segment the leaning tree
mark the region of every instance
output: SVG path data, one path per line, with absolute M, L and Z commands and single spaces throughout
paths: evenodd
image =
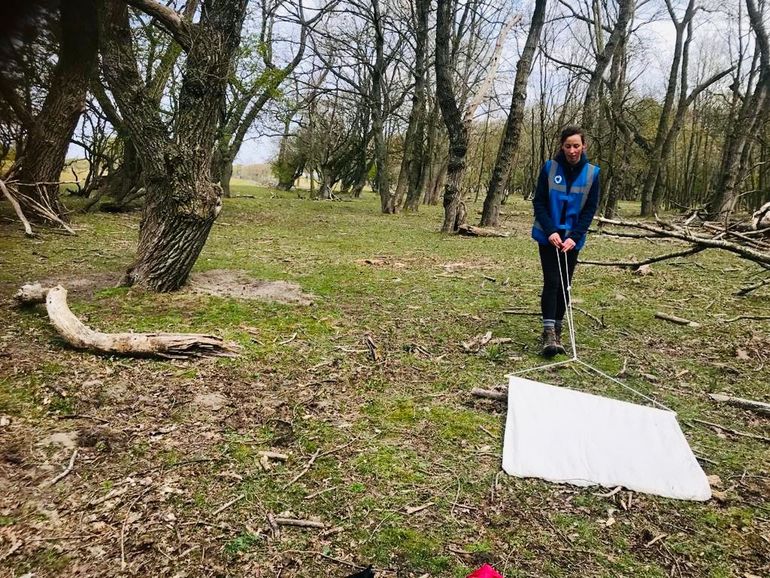
M 131 285 L 136 284 L 158 291 L 174 291 L 185 282 L 221 209 L 222 186 L 212 181 L 210 172 L 213 149 L 225 106 L 225 94 L 239 42 L 248 0 L 203 0 L 197 22 L 154 0 L 106 0 L 101 4 L 100 31 L 102 70 L 108 87 L 134 144 L 146 187 L 146 196 L 136 257 L 125 276 L 124 283 Z M 164 118 L 153 101 L 150 89 L 143 81 L 137 65 L 127 3 L 152 16 L 178 43 L 186 53 L 186 57 L 176 113 L 170 121 Z
M 15 153 L 19 184 L 18 191 L 19 212 L 37 222 L 53 222 L 64 225 L 65 211 L 59 199 L 59 181 L 72 135 L 85 106 L 87 89 L 97 61 L 95 0 L 70 0 L 60 3 L 36 1 L 23 6 L 11 2 L 10 11 L 21 9 L 26 22 L 20 28 L 36 30 L 34 34 L 15 35 L 6 29 L 0 42 L 0 99 L 12 118 L 6 120 L 19 127 Z M 54 55 L 53 45 L 38 41 L 49 36 L 44 33 L 49 26 L 58 29 L 58 43 L 52 42 L 56 47 Z M 52 61 L 57 62 L 45 79 L 45 89 L 39 85 L 41 69 Z

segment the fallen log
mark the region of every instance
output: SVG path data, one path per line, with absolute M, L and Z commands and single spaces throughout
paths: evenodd
M 717 402 L 726 403 L 730 405 L 762 414 L 766 416 L 770 416 L 770 403 L 763 402 L 747 399 L 729 396 L 724 394 L 708 394 L 709 398 Z
M 113 355 L 119 355 L 184 359 L 184 358 L 218 356 L 231 357 L 237 354 L 238 346 L 211 335 L 180 333 L 104 333 L 96 331 L 82 323 L 71 311 L 67 303 L 67 290 L 60 285 L 52 288 L 44 288 L 39 284 L 23 286 L 14 297 L 21 304 L 27 305 L 45 302 L 49 319 L 62 338 L 70 345 L 75 348 Z
M 501 232 L 490 229 L 465 224 L 461 224 L 457 230 L 458 234 L 467 236 L 488 237 L 501 237 L 506 238 L 510 236 L 508 233 Z

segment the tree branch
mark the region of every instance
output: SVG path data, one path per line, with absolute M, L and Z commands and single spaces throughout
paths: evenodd
M 190 48 L 191 43 L 190 32 L 190 22 L 186 20 L 176 11 L 153 0 L 123 0 L 128 4 L 150 16 L 156 19 L 182 47 L 187 52 Z
M 682 230 L 668 230 L 645 223 L 610 219 L 599 217 L 596 219 L 601 223 L 636 228 L 653 232 L 660 235 L 679 239 L 699 245 L 705 248 L 719 248 L 736 254 L 743 258 L 759 263 L 770 265 L 770 253 L 765 253 L 736 244 L 727 241 L 701 237 L 694 235 Z

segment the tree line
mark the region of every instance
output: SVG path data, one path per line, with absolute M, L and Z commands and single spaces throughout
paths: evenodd
M 535 0 L 517 5 L 504 0 L 323 0 L 306 4 L 301 0 L 33 0 L 11 0 L 3 7 L 5 33 L 0 44 L 0 141 L 4 192 L 25 219 L 66 225 L 69 216 L 62 201 L 60 177 L 71 142 L 81 146 L 88 161 L 88 176 L 70 191 L 87 198 L 86 209 L 101 204 L 114 210 L 140 203 L 143 211 L 137 255 L 124 280 L 161 291 L 177 289 L 186 279 L 228 194 L 234 161 L 247 140 L 259 133 L 273 135 L 280 142 L 272 164 L 278 188 L 291 189 L 302 175 L 310 176 L 311 196 L 325 200 L 341 194 L 360 196 L 367 186 L 379 196 L 381 212 L 418 211 L 421 204 L 444 204 L 443 232 L 454 232 L 469 219 L 466 201 L 484 199 L 480 226 L 498 226 L 501 206 L 510 194 L 530 195 L 540 165 L 557 150 L 557 131 L 566 124 L 580 124 L 588 133 L 591 159 L 603 168 L 602 214 L 613 217 L 621 200 L 638 201 L 641 215 L 650 216 L 662 209 L 701 210 L 712 219 L 727 219 L 738 211 L 753 210 L 770 200 L 770 49 L 766 0 L 583 0 Z

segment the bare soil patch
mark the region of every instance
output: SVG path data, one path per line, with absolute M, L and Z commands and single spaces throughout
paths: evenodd
M 303 292 L 299 285 L 284 281 L 268 281 L 255 279 L 244 271 L 219 269 L 192 274 L 188 283 L 188 292 L 202 294 L 243 299 L 253 299 L 308 306 L 313 304 L 314 296 Z

